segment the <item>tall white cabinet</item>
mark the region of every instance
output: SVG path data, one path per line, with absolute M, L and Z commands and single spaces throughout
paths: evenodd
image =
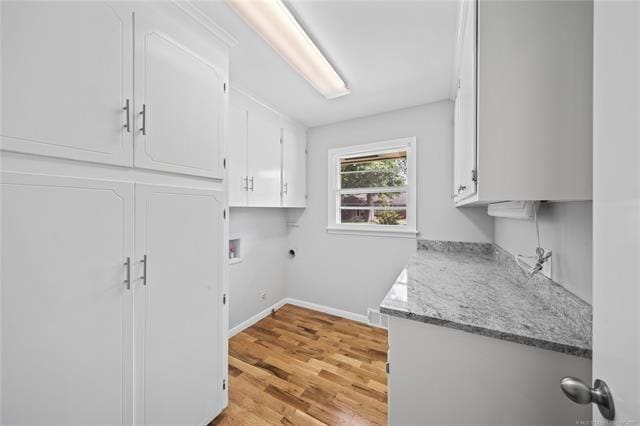
M 228 97 L 228 46 L 176 3 L 24 2 L 1 2 L 2 46 L 1 210 L 2 239 L 0 297 L 1 335 L 0 424 L 107 424 L 112 425 L 207 424 L 227 405 L 227 268 L 226 253 L 228 204 L 225 161 Z
M 3 173 L 2 178 L 2 293 L 1 298 L 2 332 L 2 424 L 131 424 L 133 405 L 133 294 L 128 279 L 127 259 L 133 257 L 133 237 L 134 187 L 133 183 L 13 173 Z
M 224 194 L 220 191 L 153 185 L 136 185 L 135 216 L 135 244 L 137 268 L 135 294 L 135 341 L 136 424 L 185 424 L 204 425 L 214 418 L 224 404 L 222 389 L 226 374 L 220 367 L 226 361 L 224 341 L 227 324 L 223 317 L 223 307 L 226 303 L 223 285 L 223 262 L 225 250 L 224 220 L 226 216 Z
M 230 140 L 228 151 L 229 171 L 229 201 L 231 206 L 244 207 L 306 207 L 306 127 L 282 115 L 240 90 L 232 87 L 231 91 L 229 128 Z

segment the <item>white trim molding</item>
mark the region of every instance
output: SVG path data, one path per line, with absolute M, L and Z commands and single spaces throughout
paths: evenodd
M 393 229 L 393 226 L 388 229 L 382 228 L 378 226 L 367 227 L 367 225 L 357 225 L 353 226 L 343 225 L 335 225 L 326 227 L 327 233 L 332 234 L 354 235 L 359 236 L 387 237 L 410 238 L 416 238 L 419 232 L 414 229 Z
M 359 322 L 363 323 L 368 324 L 368 319 L 366 315 L 362 315 L 343 310 L 322 305 L 297 299 L 291 298 L 285 298 L 286 301 L 285 304 L 290 304 L 301 307 L 348 319 Z
M 281 307 L 286 304 L 287 298 L 284 298 L 260 312 L 251 317 L 237 325 L 229 329 L 228 336 L 230 338 L 246 329 L 250 327 L 262 319 L 271 314 L 273 310 L 277 310 Z
M 229 328 L 228 337 L 230 338 L 255 324 L 272 313 L 271 312 L 279 309 L 284 305 L 289 304 L 313 310 L 363 323 L 368 325 L 375 326 L 374 324 L 370 324 L 367 315 L 362 315 L 314 303 L 286 297 L 267 308 L 230 329 Z
M 232 48 L 238 45 L 237 39 L 219 25 L 210 17 L 196 5 L 196 2 L 190 1 L 184 1 L 172 0 L 172 3 L 190 17 L 212 35 L 220 40 L 230 48 Z

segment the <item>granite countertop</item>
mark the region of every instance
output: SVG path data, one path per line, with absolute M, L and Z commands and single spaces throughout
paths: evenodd
M 494 244 L 448 242 L 420 240 L 416 254 L 410 260 L 381 304 L 380 311 L 384 314 L 462 330 L 473 333 L 591 359 L 592 349 L 592 309 L 590 305 L 558 284 L 540 274 L 530 278 L 524 276 L 509 253 Z

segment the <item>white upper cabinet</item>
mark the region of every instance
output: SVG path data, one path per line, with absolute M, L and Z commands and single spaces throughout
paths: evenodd
M 282 161 L 282 207 L 306 207 L 306 127 L 293 123 L 287 121 L 283 124 Z
M 281 182 L 281 148 L 282 128 L 278 117 L 266 111 L 254 110 L 248 116 L 248 171 L 249 175 L 248 202 L 249 206 L 264 207 L 278 207 L 282 204 L 280 198 Z
M 228 155 L 229 183 L 229 205 L 241 207 L 306 207 L 306 128 L 300 124 L 287 119 L 239 90 L 232 88 L 231 99 Z
M 455 111 L 454 148 L 455 152 L 454 175 L 454 192 L 456 201 L 464 200 L 477 193 L 475 174 L 477 169 L 476 158 L 477 141 L 476 134 L 476 3 L 472 1 L 462 3 L 461 42 L 459 56 L 459 68 L 455 104 Z
M 227 148 L 228 178 L 229 204 L 232 206 L 246 206 L 248 201 L 248 172 L 247 168 L 248 130 L 248 110 L 231 105 L 229 111 L 229 142 Z
M 152 10 L 140 9 L 135 15 L 135 52 L 136 86 L 135 101 L 135 166 L 144 168 L 223 179 L 223 173 L 226 97 L 226 72 L 223 65 L 216 64 L 216 57 L 207 53 L 211 46 L 201 46 L 198 38 L 178 24 Z
M 128 166 L 132 165 L 132 129 L 131 117 L 126 108 L 132 109 L 132 11 L 103 2 L 53 2 L 9 1 L 1 3 L 2 107 L 2 149 L 13 151 Z
M 461 81 L 456 102 L 455 125 L 455 176 L 454 197 L 457 205 L 478 204 L 510 200 L 543 200 L 558 201 L 587 200 L 592 198 L 592 109 L 593 3 L 558 0 L 553 2 L 525 1 L 496 1 L 462 2 L 459 27 L 458 59 L 459 67 L 454 83 Z M 469 31 L 477 23 L 477 30 Z
M 228 47 L 195 22 L 175 3 L 139 2 L 130 4 L 102 2 L 10 2 L 2 2 L 2 150 L 127 166 L 220 179 L 224 178 L 224 143 L 226 135 Z

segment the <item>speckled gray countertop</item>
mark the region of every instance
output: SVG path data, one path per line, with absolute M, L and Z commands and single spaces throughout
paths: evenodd
M 389 315 L 457 329 L 486 336 L 591 359 L 592 347 L 592 309 L 590 305 L 561 286 L 540 274 L 528 279 L 521 273 L 512 256 L 499 247 L 491 244 L 419 240 L 416 254 L 410 260 L 381 304 L 380 312 Z

